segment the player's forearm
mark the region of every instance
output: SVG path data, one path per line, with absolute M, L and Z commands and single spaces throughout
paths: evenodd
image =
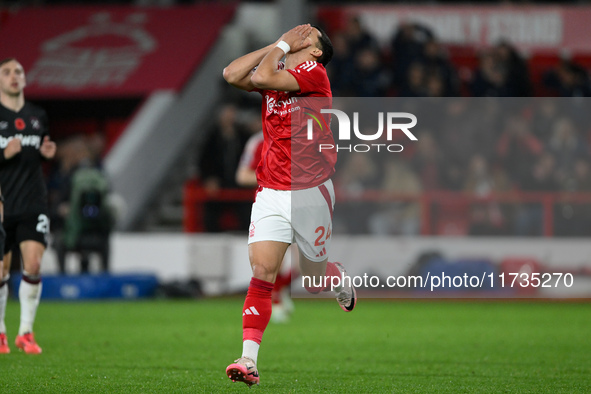
M 236 182 L 239 186 L 248 187 L 253 187 L 257 185 L 257 180 L 255 171 L 247 167 L 242 167 L 237 170 L 236 176 Z
M 278 72 L 277 67 L 278 62 L 282 59 L 285 54 L 279 47 L 276 46 L 272 48 L 260 62 L 256 70 L 250 79 L 255 87 L 263 89 L 269 88 L 273 88 L 271 82 L 273 77 L 276 72 Z
M 258 65 L 268 52 L 272 50 L 275 46 L 275 44 L 271 44 L 256 51 L 251 52 L 232 61 L 223 71 L 223 76 L 226 81 L 232 85 L 239 85 L 247 78 L 252 70 Z

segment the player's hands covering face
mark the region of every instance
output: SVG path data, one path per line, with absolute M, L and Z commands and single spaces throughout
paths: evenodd
M 289 44 L 291 49 L 289 53 L 294 53 L 300 50 L 310 46 L 312 43 L 310 38 L 313 28 L 310 24 L 303 24 L 295 27 L 287 32 L 283 34 L 280 40 L 284 41 Z

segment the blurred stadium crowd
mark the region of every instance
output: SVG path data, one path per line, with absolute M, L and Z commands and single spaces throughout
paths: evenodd
M 406 103 L 418 117 L 418 142 L 406 145 L 401 154 L 375 155 L 339 153 L 335 182 L 340 200 L 334 225 L 343 233 L 400 234 L 547 235 L 548 217 L 543 201 L 553 192 L 551 234 L 566 236 L 591 235 L 591 208 L 585 203 L 557 199 L 558 193 L 591 192 L 591 162 L 589 148 L 591 140 L 590 111 L 591 82 L 588 73 L 589 64 L 565 59 L 543 69 L 532 67 L 532 61 L 506 40 L 480 50 L 466 64 L 450 54 L 455 49 L 443 44 L 429 26 L 413 23 L 401 24 L 385 45 L 375 37 L 353 16 L 340 31 L 328 31 L 334 46 L 334 56 L 327 68 L 334 96 L 365 98 L 387 97 L 412 98 Z M 251 201 L 229 202 L 215 201 L 221 189 L 238 189 L 235 175 L 244 147 L 249 137 L 261 129 L 259 96 L 227 87 L 224 103 L 207 133 L 196 163 L 198 181 L 210 198 L 201 220 L 205 231 L 247 231 Z M 85 142 L 76 137 L 61 143 L 56 164 L 48 170 L 52 221 L 57 231 L 63 226 L 65 205 L 68 201 L 70 176 L 80 164 L 103 156 L 105 149 L 92 134 Z M 386 203 L 344 201 L 372 190 L 380 190 L 403 195 L 434 196 L 439 192 L 462 192 L 467 199 L 449 203 L 433 200 L 431 231 L 425 232 L 425 206 L 416 199 L 400 199 Z M 489 204 L 476 203 L 469 198 L 485 198 L 514 192 L 532 193 L 528 199 L 499 199 Z M 149 5 L 159 1 L 115 1 L 105 3 Z M 67 4 L 73 1 L 31 1 L 37 4 Z M 28 4 L 8 1 L 2 5 Z M 179 4 L 191 1 L 169 1 Z
M 413 109 L 419 120 L 419 141 L 400 154 L 378 155 L 340 154 L 335 181 L 339 196 L 358 195 L 366 190 L 382 190 L 407 194 L 444 191 L 463 191 L 469 196 L 483 197 L 511 192 L 591 192 L 591 164 L 588 147 L 591 140 L 588 112 L 591 83 L 585 67 L 565 59 L 533 78 L 526 59 L 509 42 L 504 41 L 480 51 L 475 69 L 460 68 L 448 57 L 448 50 L 428 27 L 417 24 L 404 24 L 394 33 L 388 46 L 381 46 L 356 18 L 352 18 L 344 30 L 329 32 L 334 46 L 334 57 L 328 67 L 334 97 L 415 97 Z M 219 187 L 236 188 L 234 173 L 247 138 L 260 129 L 260 102 L 228 93 L 227 105 L 220 114 L 219 121 L 211 130 L 199 167 L 202 184 L 211 190 Z M 443 226 L 433 231 L 440 234 L 507 235 L 543 235 L 543 195 L 536 199 L 509 203 L 496 202 L 472 204 L 467 201 L 438 205 L 440 212 L 456 210 L 462 218 L 450 232 Z M 339 211 L 350 213 L 334 220 L 342 233 L 398 234 L 420 234 L 421 208 L 417 201 L 384 203 L 343 203 Z M 591 235 L 591 211 L 588 204 L 564 202 L 554 204 L 553 234 L 567 236 Z M 205 226 L 208 231 L 227 230 L 215 219 Z M 248 207 L 242 207 L 239 216 L 247 217 Z

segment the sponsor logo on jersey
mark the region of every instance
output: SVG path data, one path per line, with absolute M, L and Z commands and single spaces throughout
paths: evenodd
M 8 137 L 8 138 L 0 136 L 0 148 L 4 149 L 7 145 L 12 139 L 16 138 L 21 140 L 21 146 L 25 147 L 26 146 L 31 146 L 39 149 L 41 142 L 41 136 L 35 135 L 27 135 L 17 134 L 13 137 Z
M 273 112 L 273 108 L 274 108 L 276 104 L 276 100 L 274 98 L 267 95 L 266 97 L 267 109 L 267 113 L 270 114 Z
M 1 121 L 0 124 L 0 130 L 4 130 L 8 128 L 8 122 L 4 121 Z
M 284 114 L 289 112 L 293 112 L 295 110 L 301 109 L 297 106 L 290 109 L 286 108 L 297 102 L 297 97 L 291 97 L 286 100 L 276 100 L 275 98 L 265 94 L 265 98 L 267 107 L 267 113 L 270 114 L 275 113 Z
M 16 118 L 14 122 L 15 126 L 16 129 L 20 131 L 24 130 L 26 126 L 26 125 L 25 121 L 21 118 Z

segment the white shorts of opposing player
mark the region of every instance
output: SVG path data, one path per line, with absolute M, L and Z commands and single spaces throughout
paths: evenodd
M 326 258 L 330 246 L 332 226 L 332 214 L 335 200 L 333 182 L 329 180 L 321 185 L 307 189 L 292 191 L 288 191 L 263 188 L 258 192 L 252 208 L 251 221 L 249 232 L 249 244 L 261 241 L 276 241 L 290 244 L 296 243 L 300 251 L 311 261 L 321 262 Z

